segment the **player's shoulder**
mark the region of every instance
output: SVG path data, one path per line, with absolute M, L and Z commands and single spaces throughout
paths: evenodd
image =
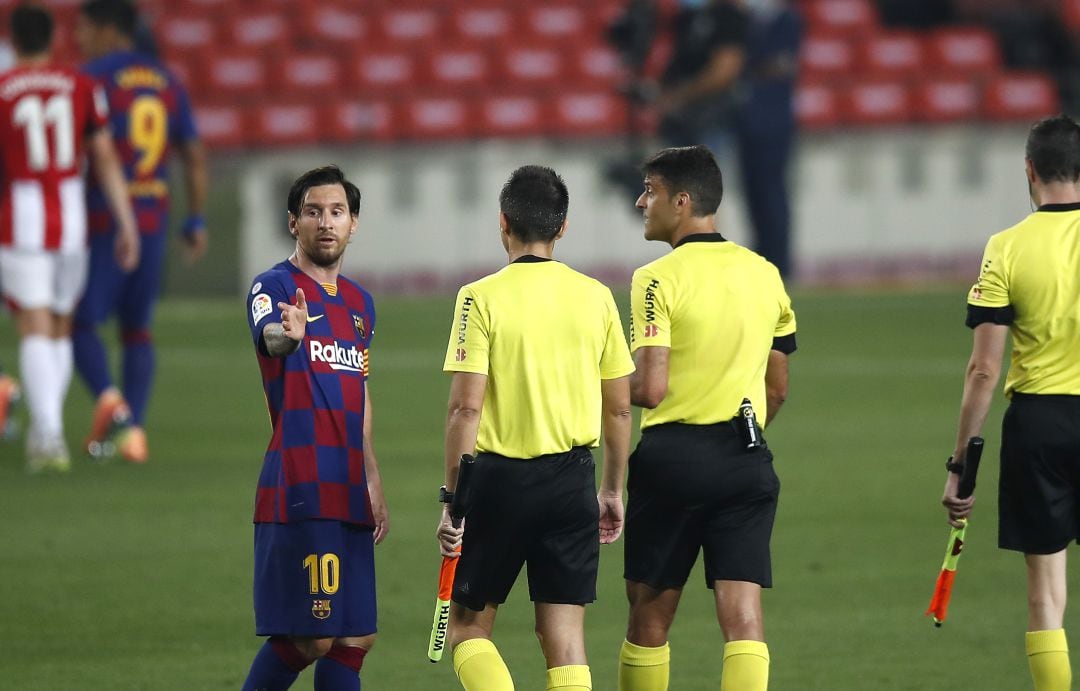
M 573 289 L 583 291 L 592 294 L 597 294 L 604 297 L 611 294 L 610 288 L 599 280 L 567 265 L 561 264 L 567 277 L 567 281 Z
M 674 272 L 678 273 L 677 267 L 680 265 L 680 260 L 674 251 L 670 251 L 659 257 L 637 268 L 633 273 L 635 279 L 645 276 L 652 276 Z
M 250 294 L 253 295 L 275 289 L 283 289 L 290 290 L 295 285 L 294 272 L 290 270 L 287 261 L 283 261 L 254 277 L 251 286 Z
M 351 299 L 350 301 L 361 302 L 372 306 L 374 302 L 370 292 L 359 283 L 352 279 L 343 275 L 339 275 L 338 281 L 339 289 Z

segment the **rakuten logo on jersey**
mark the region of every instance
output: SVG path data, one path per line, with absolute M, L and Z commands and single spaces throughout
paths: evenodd
M 368 368 L 367 349 L 359 350 L 353 344 L 346 348 L 335 341 L 324 342 L 319 340 L 309 339 L 309 358 L 312 363 L 325 363 L 332 370 L 353 372 L 368 375 Z

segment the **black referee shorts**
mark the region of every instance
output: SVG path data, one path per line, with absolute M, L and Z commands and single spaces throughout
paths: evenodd
M 629 461 L 629 494 L 625 532 L 624 578 L 660 589 L 684 587 L 700 550 L 704 551 L 706 585 L 711 588 L 716 580 L 750 581 L 771 588 L 771 563 L 769 545 L 781 486 L 773 468 L 771 452 L 764 448 L 750 452 L 730 422 L 711 425 L 668 424 L 647 428 Z
M 529 460 L 513 459 L 489 453 L 479 453 L 471 476 L 470 503 L 452 595 L 453 601 L 478 612 L 489 603 L 500 604 L 505 601 L 523 565 L 527 565 L 530 596 L 533 602 L 560 604 L 585 604 L 595 601 L 599 554 L 599 508 L 596 496 L 594 462 L 588 448 L 576 447 L 568 452 L 548 455 Z
M 1014 393 L 1002 422 L 1001 467 L 999 482 L 999 544 L 1001 548 L 1032 554 L 1052 554 L 1065 548 L 1069 542 L 1080 537 L 1080 397 L 1067 395 L 1039 395 Z

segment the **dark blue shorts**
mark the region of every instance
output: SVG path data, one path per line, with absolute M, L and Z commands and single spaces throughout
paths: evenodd
M 257 636 L 352 637 L 368 635 L 377 632 L 373 534 L 371 530 L 336 521 L 311 520 L 287 524 L 261 523 L 255 525 L 254 596 Z
M 123 329 L 146 329 L 150 327 L 154 304 L 159 294 L 167 240 L 167 232 L 140 235 L 141 250 L 139 267 L 131 273 L 125 273 L 117 264 L 115 258 L 115 233 L 110 233 L 90 236 L 90 261 L 86 288 L 75 315 L 76 323 L 86 327 L 100 325 L 115 315 Z

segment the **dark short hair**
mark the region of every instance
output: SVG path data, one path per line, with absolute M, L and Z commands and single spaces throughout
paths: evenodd
M 15 8 L 11 15 L 11 30 L 13 45 L 17 53 L 25 55 L 34 55 L 47 51 L 52 41 L 54 24 L 52 16 L 48 10 L 35 4 L 23 3 Z
M 114 27 L 127 37 L 134 37 L 138 20 L 138 12 L 133 2 L 129 0 L 85 0 L 80 7 L 80 13 L 97 26 L 110 26 Z
M 723 183 L 722 174 L 711 151 L 703 145 L 669 148 L 661 150 L 646 160 L 642 166 L 643 175 L 661 178 L 669 193 L 674 194 L 685 192 L 689 194 L 691 199 L 691 211 L 694 217 L 708 216 L 716 213 L 723 197 Z
M 554 239 L 562 227 L 566 219 L 569 203 L 568 189 L 563 179 L 551 168 L 535 165 L 526 165 L 515 170 L 503 187 L 499 195 L 500 210 L 506 217 L 509 231 L 516 237 L 524 242 L 549 241 Z
M 350 215 L 355 216 L 359 215 L 361 196 L 359 188 L 347 179 L 341 169 L 335 165 L 328 165 L 307 171 L 295 180 L 290 189 L 287 200 L 288 211 L 296 217 L 300 212 L 300 206 L 310 188 L 325 185 L 341 185 L 345 191 Z
M 1042 182 L 1076 182 L 1080 177 L 1080 125 L 1065 114 L 1044 119 L 1034 124 L 1029 133 L 1025 149 L 1025 157 L 1030 160 L 1037 176 Z

